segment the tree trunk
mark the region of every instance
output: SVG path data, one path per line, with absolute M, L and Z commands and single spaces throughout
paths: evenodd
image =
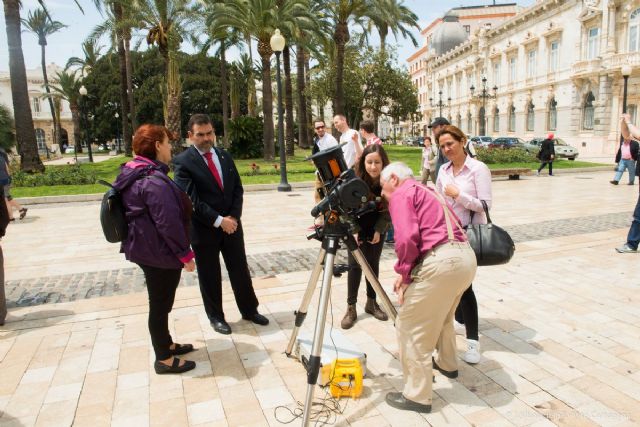
M 336 44 L 336 86 L 333 102 L 333 111 L 334 115 L 339 114 L 345 115 L 344 91 L 343 87 L 344 77 L 345 46 L 349 39 L 348 23 L 338 23 L 334 35 L 334 40 Z
M 14 113 L 16 138 L 18 150 L 21 158 L 21 170 L 29 172 L 44 172 L 44 166 L 39 158 L 34 126 L 29 99 L 25 65 L 21 42 L 20 15 L 20 0 L 3 0 L 9 57 L 10 80 Z
M 182 146 L 181 131 L 181 92 L 182 88 L 179 75 L 179 69 L 175 53 L 169 52 L 165 52 L 163 55 L 166 61 L 166 98 L 165 125 L 168 129 L 176 138 L 171 140 L 172 148 L 173 155 L 179 154 L 183 150 Z
M 249 54 L 250 64 L 248 79 L 248 97 L 247 101 L 248 115 L 251 117 L 257 117 L 257 97 L 255 84 L 255 80 L 253 74 L 253 59 L 251 43 L 251 39 L 248 35 L 245 40 Z
M 241 93 L 240 81 L 237 69 L 233 68 L 231 73 L 229 75 L 229 92 L 231 115 L 231 119 L 233 120 L 237 119 L 240 115 L 240 91 Z
M 287 45 L 283 51 L 283 63 L 285 78 L 285 109 L 286 125 L 285 129 L 286 151 L 288 156 L 294 156 L 294 130 L 293 97 L 292 91 L 291 70 L 290 49 Z
M 81 137 L 80 123 L 79 110 L 79 106 L 76 104 L 70 104 L 70 107 L 72 118 L 74 141 L 75 152 L 78 153 L 82 152 Z
M 134 100 L 133 83 L 132 84 L 133 69 L 131 57 L 130 52 L 130 41 L 131 37 L 129 33 L 124 38 L 124 45 L 126 68 L 128 104 L 131 127 L 133 130 L 137 129 L 137 122 L 135 106 Z
M 311 145 L 308 137 L 307 126 L 308 128 L 307 119 L 307 103 L 305 91 L 305 73 L 304 50 L 301 44 L 298 44 L 296 51 L 297 87 L 298 97 L 298 131 L 299 139 L 298 141 L 300 148 L 307 148 Z
M 228 128 L 229 114 L 229 101 L 227 72 L 226 51 L 225 41 L 221 39 L 220 44 L 220 80 L 221 86 L 222 108 L 223 132 L 223 143 L 225 148 L 229 148 L 229 132 Z
M 264 123 L 263 132 L 264 160 L 273 160 L 275 156 L 274 134 L 273 113 L 273 100 L 271 80 L 270 60 L 269 56 L 261 56 L 262 65 L 263 95 L 262 103 Z
M 57 144 L 60 148 L 60 136 L 61 134 L 59 122 L 56 116 L 55 108 L 49 85 L 47 71 L 46 67 L 45 44 L 41 44 L 41 64 L 43 75 L 43 79 L 48 102 L 50 108 L 53 126 L 53 143 Z M 51 158 L 50 157 L 49 151 L 45 144 L 47 159 Z
M 121 33 L 117 35 L 117 49 L 119 64 L 121 114 L 122 126 L 122 132 L 125 151 L 125 156 L 132 156 L 132 133 L 130 125 L 130 120 L 131 116 L 130 112 L 129 99 L 127 88 L 127 67 L 124 40 Z M 123 18 L 123 13 L 121 4 L 118 2 L 114 2 L 112 7 L 117 22 L 121 22 Z
M 306 104 L 306 124 L 305 128 L 307 132 L 307 140 L 310 148 L 314 137 L 313 122 L 312 105 L 310 97 L 305 96 Z M 310 56 L 308 52 L 303 51 L 304 55 L 304 69 L 305 87 L 311 87 L 310 74 Z

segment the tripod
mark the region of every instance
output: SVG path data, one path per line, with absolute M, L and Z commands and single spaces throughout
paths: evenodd
M 318 231 L 310 238 L 316 238 L 322 241 L 322 246 L 320 250 L 299 309 L 295 314 L 295 325 L 285 353 L 290 356 L 298 334 L 299 329 L 306 317 L 309 304 L 315 290 L 320 274 L 324 267 L 322 282 L 310 358 L 307 365 L 307 387 L 302 426 L 309 426 L 310 413 L 321 362 L 321 351 L 323 342 L 327 308 L 330 296 L 331 282 L 334 271 L 334 263 L 337 251 L 344 244 L 357 262 L 368 280 L 380 298 L 382 305 L 391 318 L 395 320 L 397 313 L 391 302 L 358 246 L 357 242 L 350 232 L 348 226 L 340 223 L 335 217 L 333 221 L 326 221 L 322 231 Z

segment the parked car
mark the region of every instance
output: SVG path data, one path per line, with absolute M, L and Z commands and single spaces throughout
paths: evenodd
M 525 149 L 526 142 L 521 138 L 515 137 L 499 137 L 494 139 L 488 146 L 488 148 L 500 148 L 504 149 L 515 148 L 520 148 Z
M 493 141 L 492 137 L 486 136 L 475 136 L 470 138 L 470 141 L 477 147 L 488 147 L 491 142 Z
M 557 158 L 566 158 L 570 160 L 575 160 L 579 155 L 578 150 L 574 147 L 568 144 L 560 138 L 554 138 L 554 147 Z M 535 154 L 539 152 L 541 143 L 546 139 L 544 138 L 535 138 L 525 144 L 525 151 Z
M 424 138 L 422 137 L 407 137 L 402 141 L 403 145 L 414 146 L 420 146 L 424 144 Z
M 71 146 L 70 146 L 65 149 L 65 154 L 71 154 L 75 153 L 75 147 Z

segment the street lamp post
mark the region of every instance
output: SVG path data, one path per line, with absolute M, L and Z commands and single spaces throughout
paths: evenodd
M 625 64 L 621 69 L 621 73 L 623 77 L 624 81 L 623 86 L 623 101 L 622 105 L 623 111 L 622 109 L 623 114 L 627 112 L 627 97 L 628 83 L 629 75 L 630 77 L 632 71 L 632 67 L 628 64 Z
M 497 96 L 497 90 L 498 90 L 497 86 L 492 87 L 493 93 L 492 95 L 487 89 L 487 78 L 483 76 L 481 82 L 482 80 L 482 91 L 475 96 L 478 99 L 482 99 L 482 107 L 480 111 L 480 124 L 479 135 L 483 136 L 486 135 L 486 99 L 495 99 Z M 470 88 L 471 98 L 473 98 L 474 96 L 474 92 L 476 88 L 472 85 Z
M 86 105 L 88 92 L 85 86 L 83 84 L 79 90 L 81 111 L 83 118 L 85 130 L 84 131 L 86 144 L 87 144 L 89 162 L 93 162 L 91 143 L 89 136 L 89 125 L 87 113 L 87 107 Z
M 121 148 L 119 134 L 119 123 L 118 121 L 119 117 L 119 113 L 116 111 L 114 115 L 114 116 L 116 120 L 116 135 L 117 149 L 117 153 L 120 154 L 121 152 Z
M 277 77 L 277 100 L 278 122 L 278 136 L 280 163 L 280 183 L 277 188 L 278 191 L 285 192 L 291 191 L 291 185 L 287 182 L 286 163 L 285 145 L 284 138 L 283 108 L 282 101 L 282 90 L 280 70 L 280 55 L 285 46 L 285 39 L 281 34 L 279 29 L 276 29 L 270 40 L 270 45 L 276 56 Z
M 449 106 L 451 102 L 451 97 L 447 98 L 448 104 L 445 104 L 442 99 L 443 91 L 441 90 L 438 91 L 439 98 L 437 103 L 434 103 L 434 99 L 430 96 L 429 100 L 432 108 L 439 107 L 439 117 L 442 117 L 442 111 L 443 107 L 449 107 Z

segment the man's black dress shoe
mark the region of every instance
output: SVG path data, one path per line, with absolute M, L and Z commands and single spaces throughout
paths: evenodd
M 433 368 L 437 370 L 443 375 L 451 379 L 454 379 L 458 377 L 458 370 L 452 371 L 447 371 L 439 367 L 436 362 L 434 358 L 432 356 L 432 362 Z
M 226 321 L 217 319 L 211 319 L 210 322 L 216 332 L 227 335 L 232 333 L 231 329 L 229 325 Z
M 260 325 L 264 326 L 269 324 L 269 319 L 261 314 L 256 312 L 256 313 L 250 316 L 245 317 L 245 316 L 242 317 L 243 319 L 248 320 L 259 325 Z
M 431 405 L 422 404 L 406 399 L 401 392 L 389 392 L 386 396 L 386 402 L 391 406 L 398 409 L 404 410 L 408 410 L 423 413 L 431 413 Z

